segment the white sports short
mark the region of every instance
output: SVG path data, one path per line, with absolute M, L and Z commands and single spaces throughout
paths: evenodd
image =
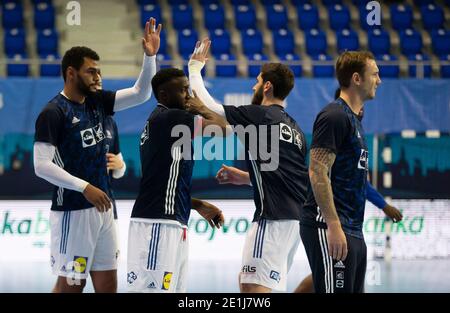
M 131 220 L 129 228 L 128 241 L 127 274 L 128 292 L 151 292 L 155 293 L 176 292 L 185 292 L 188 266 L 188 248 L 187 229 L 179 224 L 168 223 L 158 220 L 148 219 L 144 221 Z
M 118 247 L 118 240 L 113 215 L 113 211 L 111 209 L 106 212 L 99 212 L 95 207 L 86 209 L 73 211 L 50 211 L 50 217 L 51 239 L 51 260 L 52 270 L 55 275 L 82 279 L 86 279 L 90 271 L 104 271 L 117 269 Z
M 287 274 L 292 264 L 293 258 L 300 242 L 299 225 L 299 220 L 270 220 L 262 219 L 257 222 L 253 222 L 251 227 L 247 234 L 244 246 L 241 271 L 239 277 L 240 283 L 256 284 L 279 291 L 286 291 L 287 285 Z

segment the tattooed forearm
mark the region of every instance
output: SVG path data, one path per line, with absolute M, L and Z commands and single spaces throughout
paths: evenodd
M 336 157 L 334 153 L 327 149 L 319 148 L 311 148 L 310 159 L 309 174 L 315 199 L 327 224 L 339 222 L 339 220 L 334 203 L 329 173 Z

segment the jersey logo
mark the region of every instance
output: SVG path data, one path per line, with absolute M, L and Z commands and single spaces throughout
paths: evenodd
M 368 151 L 364 149 L 361 149 L 360 159 L 359 160 L 358 165 L 358 169 L 368 170 Z
M 292 143 L 293 141 L 292 128 L 287 125 L 283 123 L 280 123 L 280 140 L 286 141 L 287 142 Z
M 143 132 L 142 132 L 140 140 L 140 144 L 141 146 L 145 144 L 144 143 L 149 139 L 149 122 L 147 121 Z
M 301 134 L 296 129 L 292 129 L 294 141 L 294 144 L 298 146 L 301 151 L 303 146 L 302 138 Z
M 95 145 L 96 143 L 92 129 L 93 128 L 90 128 L 80 131 L 81 136 L 82 140 L 82 144 L 83 148 L 89 147 Z
M 81 131 L 80 132 L 82 140 L 82 147 L 84 148 L 92 146 L 103 140 L 105 136 L 103 132 L 103 128 L 101 123 L 100 123 L 92 128 L 88 128 Z
M 72 120 L 72 124 L 76 124 L 80 122 L 80 118 L 79 120 L 75 115 Z

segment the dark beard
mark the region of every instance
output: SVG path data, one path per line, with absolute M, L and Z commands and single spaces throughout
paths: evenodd
M 257 91 L 255 92 L 254 93 L 251 103 L 251 104 L 256 105 L 260 105 L 262 104 L 263 96 L 263 86 L 259 87 Z
M 91 91 L 89 86 L 85 84 L 80 76 L 80 75 L 77 74 L 78 81 L 77 82 L 77 88 L 78 90 L 82 95 L 86 97 L 95 93 Z

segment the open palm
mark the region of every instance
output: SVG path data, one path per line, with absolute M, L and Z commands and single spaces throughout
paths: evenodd
M 152 56 L 156 55 L 159 49 L 160 45 L 160 34 L 162 27 L 161 23 L 160 25 L 159 23 L 157 28 L 155 28 L 156 24 L 156 19 L 154 18 L 150 18 L 150 20 L 146 22 L 145 29 L 144 37 L 142 39 L 142 43 L 144 51 L 145 52 L 147 56 Z

